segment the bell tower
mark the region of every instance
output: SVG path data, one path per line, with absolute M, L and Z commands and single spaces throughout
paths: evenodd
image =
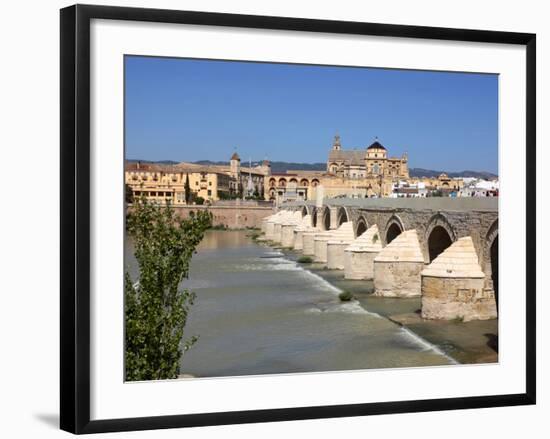
M 240 172 L 240 159 L 239 155 L 235 152 L 234 152 L 230 160 L 230 172 L 232 177 L 238 179 Z
M 334 137 L 332 149 L 336 151 L 342 150 L 341 149 L 341 144 L 340 137 L 337 133 Z

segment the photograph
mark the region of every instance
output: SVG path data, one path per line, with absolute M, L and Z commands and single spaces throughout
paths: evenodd
M 499 362 L 498 238 L 499 202 L 499 75 L 494 73 L 418 70 L 372 67 L 149 56 L 124 54 L 124 291 L 112 292 L 124 296 L 124 378 L 125 382 L 312 373 L 430 367 L 452 367 Z

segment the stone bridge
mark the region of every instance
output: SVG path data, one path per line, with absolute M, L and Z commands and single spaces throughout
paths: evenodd
M 377 236 L 383 249 L 405 231 L 415 231 L 424 268 L 429 266 L 435 259 L 453 244 L 454 254 L 464 258 L 465 253 L 460 248 L 473 245 L 479 266 L 483 273 L 476 277 L 483 278 L 481 291 L 488 291 L 498 299 L 498 197 L 470 198 L 433 197 L 427 198 L 393 199 L 388 198 L 372 199 L 326 199 L 321 206 L 311 202 L 297 202 L 284 204 L 279 209 L 300 212 L 303 217 L 311 215 L 311 226 L 320 231 L 336 231 L 345 223 L 351 222 L 353 233 L 355 240 L 373 226 L 377 226 Z M 458 294 L 464 294 L 467 289 L 463 284 L 457 287 Z M 446 270 L 451 273 L 455 267 Z

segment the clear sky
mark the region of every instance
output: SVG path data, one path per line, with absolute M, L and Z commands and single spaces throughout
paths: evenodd
M 190 161 L 204 160 L 227 161 L 236 149 L 242 159 L 305 162 L 325 162 L 335 133 L 340 133 L 343 149 L 366 148 L 377 137 L 393 157 L 408 151 L 410 167 L 449 171 L 474 170 L 498 173 L 498 75 L 415 71 L 344 67 L 337 67 L 140 57 L 131 56 L 125 59 L 126 111 L 126 157 L 130 159 Z

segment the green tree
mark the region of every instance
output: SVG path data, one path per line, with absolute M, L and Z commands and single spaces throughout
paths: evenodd
M 127 204 L 132 204 L 133 202 L 134 197 L 132 188 L 127 184 L 125 184 L 125 200 Z
M 186 204 L 189 204 L 191 200 L 191 192 L 189 180 L 189 176 L 190 175 L 186 174 L 186 180 L 184 185 L 185 199 Z
M 168 206 L 163 207 L 147 202 L 143 197 L 140 203 L 136 203 L 127 218 L 127 230 L 134 242 L 135 254 L 139 269 L 139 278 L 134 280 L 126 270 L 125 277 L 125 370 L 126 380 L 147 380 L 176 378 L 180 371 L 180 361 L 183 354 L 197 341 L 198 337 L 193 336 L 184 340 L 184 330 L 189 311 L 195 299 L 195 294 L 186 289 L 179 289 L 180 282 L 188 277 L 190 261 L 207 228 L 211 226 L 212 217 L 210 212 L 202 211 L 185 220 L 177 218 L 172 207 Z

